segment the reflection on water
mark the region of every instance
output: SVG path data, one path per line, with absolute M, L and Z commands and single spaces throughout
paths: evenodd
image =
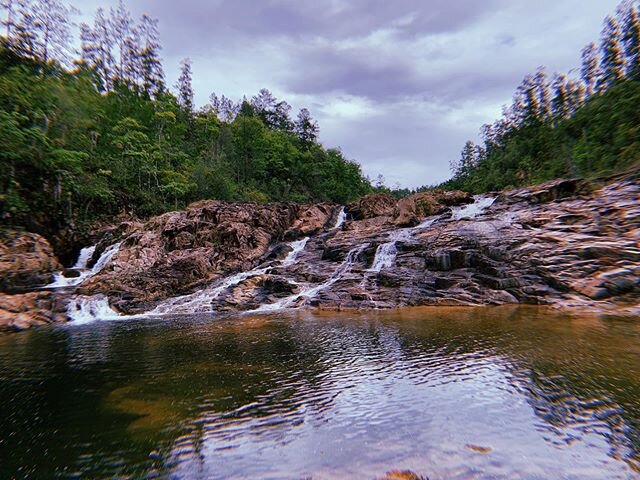
M 425 309 L 366 314 L 298 313 L 219 319 L 209 317 L 96 323 L 83 326 L 44 329 L 0 338 L 0 478 L 378 478 L 391 469 L 410 469 L 431 479 L 538 478 L 592 479 L 640 477 L 640 323 L 614 319 L 572 318 L 534 309 Z

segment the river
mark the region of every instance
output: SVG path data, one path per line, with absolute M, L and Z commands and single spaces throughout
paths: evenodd
M 362 313 L 290 312 L 217 318 L 208 315 L 102 321 L 56 326 L 0 337 L 0 478 L 289 479 L 376 479 L 395 469 L 409 469 L 430 479 L 640 479 L 640 323 L 624 319 L 569 316 L 534 308 L 475 308 L 417 309 Z

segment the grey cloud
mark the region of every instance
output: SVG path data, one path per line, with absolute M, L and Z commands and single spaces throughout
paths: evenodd
M 498 117 L 501 105 L 508 103 L 523 76 L 546 64 L 550 71 L 566 71 L 579 64 L 579 52 L 583 45 L 598 38 L 603 17 L 614 11 L 618 0 L 563 0 L 541 0 L 534 2 L 523 0 L 321 0 L 310 2 L 291 0 L 125 0 L 136 15 L 146 12 L 160 19 L 168 81 L 171 85 L 176 78 L 179 59 L 190 55 L 194 60 L 194 81 L 198 103 L 205 103 L 211 90 L 235 97 L 255 94 L 258 88 L 267 87 L 297 108 L 308 106 L 321 123 L 321 137 L 327 146 L 341 146 L 346 156 L 358 160 L 372 177 L 382 173 L 392 185 L 396 180 L 413 187 L 446 179 L 449 159 L 457 157 L 466 139 L 475 139 L 480 125 Z M 82 2 L 85 13 L 100 5 L 108 8 L 118 0 Z

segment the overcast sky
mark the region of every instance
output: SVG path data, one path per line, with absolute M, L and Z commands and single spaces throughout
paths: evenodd
M 449 178 L 448 161 L 458 157 L 466 139 L 476 140 L 481 125 L 496 119 L 524 76 L 543 64 L 552 71 L 567 71 L 580 65 L 580 51 L 587 42 L 598 40 L 603 18 L 614 11 L 618 0 L 354 0 L 137 0 L 125 2 L 136 16 L 144 12 L 160 20 L 164 61 L 168 84 L 175 84 L 180 58 L 192 58 L 197 105 L 204 105 L 212 91 L 236 99 L 253 96 L 260 88 L 267 88 L 297 109 L 307 107 L 320 124 L 322 142 L 328 147 L 340 147 L 347 158 L 357 160 L 372 179 L 382 173 L 388 186 L 400 185 L 410 187 L 437 183 Z M 75 2 L 84 17 L 91 17 L 98 6 L 109 7 L 118 0 Z

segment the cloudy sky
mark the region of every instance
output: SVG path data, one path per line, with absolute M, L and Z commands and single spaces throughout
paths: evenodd
M 382 173 L 388 185 L 417 186 L 437 183 L 449 177 L 448 160 L 458 157 L 466 139 L 476 140 L 480 126 L 497 118 L 524 75 L 544 64 L 551 71 L 568 71 L 580 65 L 580 49 L 590 41 L 598 40 L 603 18 L 614 11 L 618 0 L 445 0 L 255 0 L 127 0 L 127 4 L 134 14 L 147 13 L 159 19 L 164 48 L 163 54 L 168 81 L 175 84 L 180 58 L 192 58 L 197 104 L 205 104 L 212 91 L 236 99 L 253 96 L 263 86 L 298 109 L 306 106 L 320 123 L 322 143 L 329 147 L 339 146 L 347 157 L 358 161 L 371 179 Z M 91 17 L 98 6 L 109 7 L 118 1 L 84 0 L 79 6 L 83 17 Z

